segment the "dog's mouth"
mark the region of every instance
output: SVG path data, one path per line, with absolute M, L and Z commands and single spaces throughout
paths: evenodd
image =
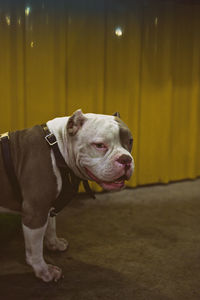
M 128 180 L 127 176 L 125 174 L 114 180 L 110 182 L 106 181 L 103 181 L 96 177 L 91 171 L 86 168 L 85 169 L 89 177 L 100 185 L 103 189 L 108 190 L 117 190 L 122 189 L 125 185 L 125 180 Z

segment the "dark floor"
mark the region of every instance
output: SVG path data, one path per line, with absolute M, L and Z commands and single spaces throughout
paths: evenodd
M 5 227 L 0 232 L 1 243 L 0 252 L 1 265 L 0 272 L 0 299 L 60 299 L 87 300 L 106 299 L 119 300 L 200 300 L 200 179 L 193 181 L 189 181 L 162 186 L 145 187 L 123 191 L 119 193 L 99 194 L 96 201 L 87 199 L 74 200 L 58 217 L 58 231 L 60 236 L 67 237 L 70 243 L 69 251 L 62 253 L 45 253 L 46 261 L 53 262 L 63 268 L 65 278 L 57 283 L 46 284 L 35 278 L 31 269 L 24 263 L 24 247 L 22 235 L 17 226 L 9 225 L 20 221 L 14 217 L 10 217 L 7 225 L 1 218 L 1 225 Z

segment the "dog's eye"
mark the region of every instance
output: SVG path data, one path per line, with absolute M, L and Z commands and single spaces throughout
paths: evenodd
M 107 150 L 107 146 L 103 143 L 93 143 L 93 145 L 96 149 L 101 150 Z
M 104 144 L 102 143 L 95 143 L 96 148 L 103 149 L 101 148 L 106 148 Z

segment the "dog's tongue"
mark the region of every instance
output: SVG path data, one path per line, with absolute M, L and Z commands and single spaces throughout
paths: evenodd
M 105 182 L 99 183 L 102 188 L 106 190 L 111 190 L 109 191 L 114 190 L 115 190 L 123 188 L 125 184 L 124 181 L 118 181 L 120 182 L 115 181 L 117 182 L 113 182 L 111 183 Z
M 90 177 L 100 185 L 103 189 L 108 190 L 117 190 L 123 188 L 125 184 L 124 181 L 125 183 L 126 178 L 125 178 L 126 176 L 124 175 L 117 179 L 113 182 L 108 182 L 102 181 L 99 179 L 87 169 L 86 170 L 87 172 Z

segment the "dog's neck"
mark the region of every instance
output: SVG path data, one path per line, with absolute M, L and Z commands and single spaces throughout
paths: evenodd
M 58 146 L 61 153 L 68 166 L 72 169 L 74 169 L 75 161 L 73 160 L 74 156 L 75 155 L 70 155 L 69 151 L 70 152 L 72 151 L 70 145 L 70 141 L 68 141 L 67 128 L 67 124 L 69 117 L 63 117 L 59 118 L 56 118 L 47 122 L 47 125 L 49 129 L 55 136 L 58 143 Z M 75 175 L 79 176 L 81 175 L 77 174 Z

